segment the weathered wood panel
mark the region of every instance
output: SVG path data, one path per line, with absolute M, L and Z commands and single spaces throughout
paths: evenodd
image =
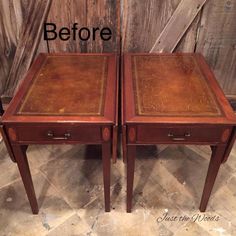
M 19 39 L 22 26 L 27 15 L 28 6 L 31 0 L 14 0 L 16 1 L 11 0 L 5 1 L 7 0 L 0 0 L 0 94 L 2 94 L 4 90 L 6 80 L 9 74 L 14 57 L 16 49 Z
M 121 5 L 122 17 L 122 41 L 123 51 L 138 52 L 149 52 L 153 46 L 157 38 L 165 27 L 168 22 L 181 1 L 179 0 L 172 1 L 170 0 L 166 1 L 156 0 L 157 1 L 149 0 L 145 1 L 131 0 L 123 0 Z M 199 21 L 200 19 L 200 12 L 194 20 L 185 33 L 180 41 L 176 46 L 175 51 L 192 52 L 194 51 L 196 45 L 196 41 Z
M 99 33 L 97 32 L 95 41 L 92 40 L 92 36 L 88 41 L 84 41 L 77 39 L 73 40 L 72 36 L 68 41 L 63 41 L 59 39 L 53 40 L 48 40 L 49 50 L 51 52 L 61 52 L 65 51 L 70 52 L 116 52 L 119 47 L 117 38 L 119 37 L 119 23 L 120 19 L 119 12 L 119 1 L 103 0 L 53 0 L 50 12 L 48 18 L 47 22 L 51 22 L 56 24 L 58 28 L 65 27 L 71 28 L 74 23 L 78 23 L 78 28 L 84 27 L 88 27 L 90 29 L 93 27 L 99 27 L 100 29 L 103 27 L 107 27 L 111 28 L 112 32 L 112 39 L 108 41 L 104 41 L 100 39 Z
M 42 0 L 36 2 L 32 1 L 29 7 L 29 12 L 20 36 L 19 43 L 18 43 L 16 51 L 9 75 L 6 83 L 4 95 L 12 96 L 20 80 L 23 79 L 35 55 L 39 41 L 41 37 L 41 33 L 42 25 L 47 14 L 50 6 L 50 0 Z
M 120 1 L 118 0 L 114 1 L 110 0 L 87 0 L 87 26 L 90 27 L 99 27 L 100 29 L 103 27 L 108 27 L 110 28 L 112 32 L 112 36 L 111 40 L 107 41 L 105 41 L 101 40 L 97 35 L 97 37 L 95 41 L 91 40 L 88 41 L 87 46 L 87 51 L 90 52 L 118 52 L 119 50 L 120 23 L 120 16 L 119 12 L 120 8 Z
M 166 1 L 158 0 L 149 0 L 145 1 L 135 0 L 123 0 L 122 7 L 123 16 L 122 29 L 123 46 L 122 47 L 124 52 L 149 52 L 153 46 L 157 38 L 160 34 L 175 10 L 181 0 L 164 0 Z
M 65 26 L 70 28 L 73 23 L 77 22 L 79 27 L 108 27 L 112 29 L 113 36 L 111 41 L 104 42 L 98 38 L 94 41 L 90 40 L 86 42 L 79 40 L 62 41 L 58 39 L 53 41 L 45 41 L 40 34 L 34 31 L 37 36 L 36 45 L 39 41 L 38 47 L 31 44 L 33 51 L 28 48 L 30 48 L 26 34 L 20 46 L 19 38 L 21 37 L 22 25 L 24 25 L 27 14 L 30 9 L 30 3 L 33 2 L 35 6 L 41 4 L 47 0 L 40 0 L 36 1 L 28 0 L 0 0 L 0 92 L 3 93 L 4 87 L 8 91 L 4 94 L 11 94 L 15 87 L 19 78 L 23 78 L 24 72 L 26 72 L 32 60 L 34 54 L 41 52 L 61 52 L 65 51 L 70 52 L 119 52 L 119 42 L 120 30 L 122 31 L 122 46 L 123 52 L 150 52 L 157 39 L 166 27 L 178 6 L 181 0 L 148 0 L 144 1 L 138 0 L 121 0 L 121 10 L 120 7 L 120 1 L 106 0 L 52 0 L 52 2 L 47 22 L 55 22 L 58 28 Z M 181 35 L 179 42 L 173 41 L 173 31 L 169 31 L 170 36 L 163 41 L 165 50 L 170 39 L 175 45 L 170 50 L 178 51 L 191 52 L 195 51 L 203 53 L 211 67 L 212 67 L 221 86 L 224 90 L 231 98 L 236 96 L 236 45 L 236 0 L 207 0 L 202 10 L 198 14 L 190 26 L 185 33 Z M 182 0 L 182 2 L 187 2 L 192 3 L 183 7 L 191 9 L 192 4 L 202 0 Z M 24 49 L 24 40 L 27 45 L 28 49 Z M 15 58 L 16 49 L 19 44 L 16 57 Z M 120 15 L 122 24 L 120 29 Z M 176 21 L 172 24 L 176 27 Z M 33 53 L 27 54 L 27 50 Z
M 47 53 L 49 52 L 48 47 L 47 40 L 46 42 L 43 38 L 43 33 L 42 31 L 41 36 L 38 46 L 37 51 L 35 57 L 40 53 Z
M 165 27 L 168 22 L 181 1 L 179 0 L 172 1 L 170 0 L 166 1 L 156 0 L 155 1 L 151 0 L 144 1 L 132 0 L 123 0 L 121 5 L 122 17 L 122 46 L 124 52 L 149 52 L 153 46 L 157 38 Z M 196 46 L 196 41 L 200 16 L 200 12 L 194 20 L 185 33 L 180 41 L 177 45 L 174 51 L 193 52 Z
M 169 32 L 164 38 L 162 47 L 156 47 L 154 51 L 166 51 L 199 52 L 203 54 L 214 71 L 218 80 L 226 95 L 230 95 L 231 98 L 236 96 L 236 56 L 235 52 L 236 48 L 236 0 L 207 0 L 203 8 L 196 15 L 197 11 L 192 11 L 192 5 L 200 4 L 198 8 L 200 9 L 204 1 L 187 0 L 182 2 L 189 2 L 189 4 L 184 4 L 184 8 L 196 13 L 192 15 L 191 19 L 195 18 L 188 28 L 189 23 L 186 21 L 183 25 L 186 30 L 185 34 L 179 34 L 179 38 L 174 37 L 172 29 L 176 27 L 179 33 L 178 21 L 174 20 L 172 26 L 174 27 L 169 27 Z M 149 52 L 157 39 L 170 22 L 171 17 L 179 5 L 180 1 L 169 1 L 149 0 L 145 1 L 131 0 L 123 0 L 122 5 L 123 16 L 122 19 L 122 39 L 123 37 L 122 47 L 124 52 Z M 187 14 L 180 13 L 178 17 L 182 21 L 183 15 L 186 19 Z M 174 45 L 171 47 L 168 45 Z
M 229 0 L 225 1 L 219 0 L 208 0 L 210 1 L 206 4 L 202 14 L 200 31 L 199 38 L 196 51 L 203 53 L 211 67 L 213 69 L 218 80 L 225 93 L 229 95 L 236 94 L 236 0 Z
M 156 40 L 153 46 L 150 51 L 151 52 L 173 52 L 176 46 L 181 39 L 188 28 L 191 24 L 206 1 L 207 0 L 194 0 L 196 1 L 188 0 L 182 0 L 179 4 L 177 8 L 159 36 Z
M 58 29 L 62 27 L 66 27 L 71 28 L 73 23 L 78 23 L 77 27 L 86 26 L 86 0 L 53 0 L 51 6 L 48 17 L 47 22 L 50 23 L 55 23 Z M 85 41 L 75 40 L 74 41 L 72 37 L 67 41 L 63 41 L 58 38 L 54 40 L 48 40 L 49 51 L 52 52 L 86 52 L 87 50 L 87 45 Z
M 199 29 L 199 27 L 201 16 L 202 9 L 195 18 L 194 20 L 183 36 L 182 38 L 177 45 L 174 51 L 175 52 L 194 52 L 196 48 L 198 35 Z

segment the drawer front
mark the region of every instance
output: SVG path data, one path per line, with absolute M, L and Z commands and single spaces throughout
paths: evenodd
M 227 127 L 190 127 L 163 127 L 159 127 L 144 125 L 138 125 L 136 131 L 136 143 L 142 143 L 146 144 L 151 143 L 204 143 L 223 143 L 227 142 L 231 132 L 231 128 Z
M 72 142 L 91 143 L 91 144 L 96 143 L 101 143 L 101 127 L 97 126 L 88 126 L 67 126 L 69 127 L 63 126 L 19 126 L 11 128 L 8 128 L 8 133 L 11 141 L 16 142 L 25 143 L 23 142 L 30 143 L 68 143 Z

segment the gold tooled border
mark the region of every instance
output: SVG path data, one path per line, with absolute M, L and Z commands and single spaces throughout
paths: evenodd
M 101 116 L 104 114 L 104 110 L 105 100 L 106 89 L 108 70 L 108 56 L 103 56 L 103 66 L 102 73 L 101 78 L 102 76 L 101 83 L 101 88 L 100 86 L 101 95 L 99 105 L 98 112 L 92 113 L 79 113 L 81 112 L 75 113 L 56 113 L 49 112 L 51 113 L 47 113 L 39 112 L 41 113 L 33 112 L 25 112 L 21 111 L 23 110 L 28 98 L 29 98 L 32 92 L 34 84 L 35 84 L 38 77 L 47 61 L 49 57 L 59 57 L 57 56 L 48 56 L 42 65 L 40 69 L 37 73 L 37 74 L 33 80 L 32 84 L 31 84 L 29 89 L 21 105 L 16 114 L 17 115 L 30 115 L 45 116 L 43 115 L 52 116 L 63 116 L 61 115 L 70 116 L 85 116 L 90 115 L 97 116 Z M 102 56 L 97 56 L 93 55 L 93 57 L 100 57 Z M 70 55 L 71 58 L 71 56 L 73 57 L 73 55 Z M 75 55 L 74 57 L 77 57 L 78 55 L 77 56 Z
M 159 112 L 153 111 L 155 112 L 147 113 L 142 111 L 142 107 L 140 103 L 140 87 L 139 83 L 137 67 L 137 63 L 136 58 L 139 57 L 153 57 L 155 58 L 159 56 L 157 55 L 145 55 L 147 56 L 141 55 L 133 55 L 132 58 L 132 62 L 131 66 L 135 69 L 132 72 L 133 81 L 134 89 L 134 93 L 135 111 L 136 115 L 143 116 L 160 116 L 165 117 L 165 116 L 169 117 L 173 116 L 180 117 L 184 116 L 191 117 L 200 117 L 211 116 L 213 117 L 222 116 L 222 112 L 219 106 L 211 89 L 208 85 L 206 81 L 206 78 L 203 76 L 198 64 L 197 63 L 193 55 L 186 55 L 191 58 L 196 66 L 196 68 L 198 71 L 201 78 L 200 81 L 202 84 L 206 94 L 210 96 L 210 99 L 214 104 L 217 110 L 217 113 L 207 112 L 203 112 L 200 114 L 189 113 L 183 112 L 174 112 L 170 113 L 166 112 Z M 161 57 L 178 57 L 178 55 L 161 55 Z

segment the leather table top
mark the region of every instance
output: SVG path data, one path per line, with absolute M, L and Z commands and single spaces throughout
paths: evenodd
M 34 114 L 39 115 L 102 115 L 104 106 L 107 72 L 107 56 L 89 56 L 85 57 L 81 56 L 75 56 L 74 55 L 61 57 L 53 56 L 48 56 L 41 68 L 38 72 L 19 108 L 16 114 L 25 115 L 30 115 Z
M 132 56 L 132 73 L 134 81 L 135 104 L 136 110 L 136 115 L 161 116 L 220 116 L 221 111 L 210 88 L 207 83 L 206 80 L 194 58 L 192 55 L 186 55 L 184 56 L 178 55 L 172 56 Z

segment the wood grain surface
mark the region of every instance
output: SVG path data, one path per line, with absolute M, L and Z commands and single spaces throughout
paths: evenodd
M 161 47 L 157 46 L 159 51 L 163 50 L 168 52 L 172 51 L 177 52 L 200 52 L 205 56 L 210 66 L 213 70 L 220 85 L 223 89 L 226 95 L 233 100 L 236 98 L 236 84 L 234 79 L 236 75 L 236 61 L 235 57 L 236 33 L 236 25 L 235 21 L 236 7 L 236 0 L 223 1 L 219 0 L 207 0 L 203 7 L 198 11 L 194 19 L 190 25 L 188 19 L 188 12 L 194 12 L 193 8 L 198 1 L 191 0 L 187 0 L 185 4 L 180 5 L 181 0 L 169 0 L 165 1 L 157 0 L 149 0 L 145 1 L 133 0 L 123 0 L 121 5 L 122 17 L 122 47 L 124 52 L 149 52 L 159 37 L 163 38 L 164 31 L 169 30 L 169 36 L 165 34 L 166 36 Z M 180 19 L 179 23 L 176 20 L 172 21 L 172 27 L 168 26 L 175 12 L 178 8 L 185 9 L 181 14 L 176 14 L 176 18 Z M 181 31 L 179 25 L 184 22 L 182 30 L 188 28 L 180 38 L 177 37 Z
M 66 27 L 71 28 L 74 23 L 78 23 L 78 28 L 87 27 L 91 30 L 92 27 L 98 27 L 101 29 L 104 27 L 109 27 L 112 31 L 112 39 L 108 41 L 104 41 L 97 36 L 94 42 L 91 38 L 87 41 L 73 40 L 72 37 L 67 41 L 63 41 L 58 38 L 52 41 L 48 41 L 49 49 L 50 52 L 117 52 L 119 49 L 118 43 L 119 31 L 119 17 L 118 13 L 119 5 L 119 1 L 99 0 L 101 1 L 87 0 L 53 0 L 52 3 L 48 18 L 48 22 L 52 22 L 56 24 L 57 28 Z
M 180 1 L 178 0 L 165 0 L 167 1 L 153 0 L 144 1 L 136 0 L 123 0 L 123 7 L 122 26 L 123 52 L 149 52 L 158 37 L 172 15 L 174 11 L 178 5 Z
M 11 0 L 6 1 L 2 0 L 0 2 L 0 93 L 3 93 L 7 78 L 9 74 L 13 61 L 17 45 L 18 45 L 21 29 L 22 25 L 25 23 L 26 15 L 27 17 L 28 5 L 31 0 L 19 0 L 15 1 Z
M 37 5 L 43 4 L 45 0 L 34 2 L 34 8 L 30 9 L 30 4 L 33 0 L 8 0 L 10 1 L 0 0 L 0 71 L 0 93 L 11 94 L 19 80 L 24 76 L 20 71 L 25 71 L 33 54 L 37 54 L 41 52 L 120 52 L 120 39 L 122 38 L 121 44 L 123 52 L 149 52 L 161 37 L 163 45 L 153 48 L 158 51 L 191 52 L 200 52 L 206 57 L 207 61 L 215 73 L 218 81 L 226 94 L 233 100 L 236 96 L 236 84 L 234 79 L 236 75 L 236 61 L 235 57 L 236 33 L 236 25 L 235 21 L 236 11 L 236 0 L 207 0 L 203 7 L 201 7 L 205 0 L 149 0 L 145 1 L 137 0 L 120 0 L 116 1 L 106 0 L 53 0 L 48 14 L 47 22 L 52 22 L 56 24 L 59 29 L 61 26 L 71 27 L 73 23 L 77 22 L 79 27 L 107 27 L 111 28 L 113 36 L 111 41 L 104 42 L 99 38 L 95 41 L 87 41 L 76 40 L 62 41 L 58 39 L 53 41 L 44 41 L 41 34 L 33 44 L 38 44 L 34 52 L 30 51 L 25 64 L 22 60 L 17 62 L 24 50 L 29 51 L 21 45 L 20 34 L 30 24 L 26 22 L 27 12 L 30 11 L 30 15 L 34 14 L 33 11 Z M 14 63 L 13 62 L 16 51 L 18 51 Z M 26 43 L 27 36 L 23 39 Z
M 49 9 L 51 0 L 43 0 L 36 2 L 32 1 L 29 7 L 29 11 L 25 21 L 25 23 L 20 34 L 19 39 L 11 68 L 6 82 L 4 95 L 12 96 L 20 80 L 22 80 L 24 76 L 28 70 L 31 64 L 38 46 L 39 41 L 41 37 L 41 33 L 42 25 Z
M 47 22 L 56 24 L 57 28 L 66 27 L 71 27 L 73 23 L 77 22 L 80 25 L 78 26 L 82 26 L 86 25 L 86 0 L 82 0 L 78 1 L 74 0 L 52 0 L 52 2 Z M 63 41 L 58 38 L 52 41 L 49 40 L 48 43 L 49 48 L 49 52 L 86 52 L 86 45 L 83 41 L 70 39 L 67 41 Z
M 207 61 L 211 67 L 214 71 L 217 79 L 224 91 L 228 95 L 236 95 L 236 85 L 235 81 L 236 73 L 236 10 L 236 0 L 223 1 L 219 0 L 210 0 L 206 5 L 202 13 L 200 31 L 196 51 L 201 53 L 205 56 Z
M 196 1 L 188 0 L 182 0 L 179 4 L 177 8 L 159 36 L 156 40 L 153 46 L 150 51 L 151 52 L 173 52 L 176 46 L 198 13 L 206 1 L 207 0 L 194 0 Z

